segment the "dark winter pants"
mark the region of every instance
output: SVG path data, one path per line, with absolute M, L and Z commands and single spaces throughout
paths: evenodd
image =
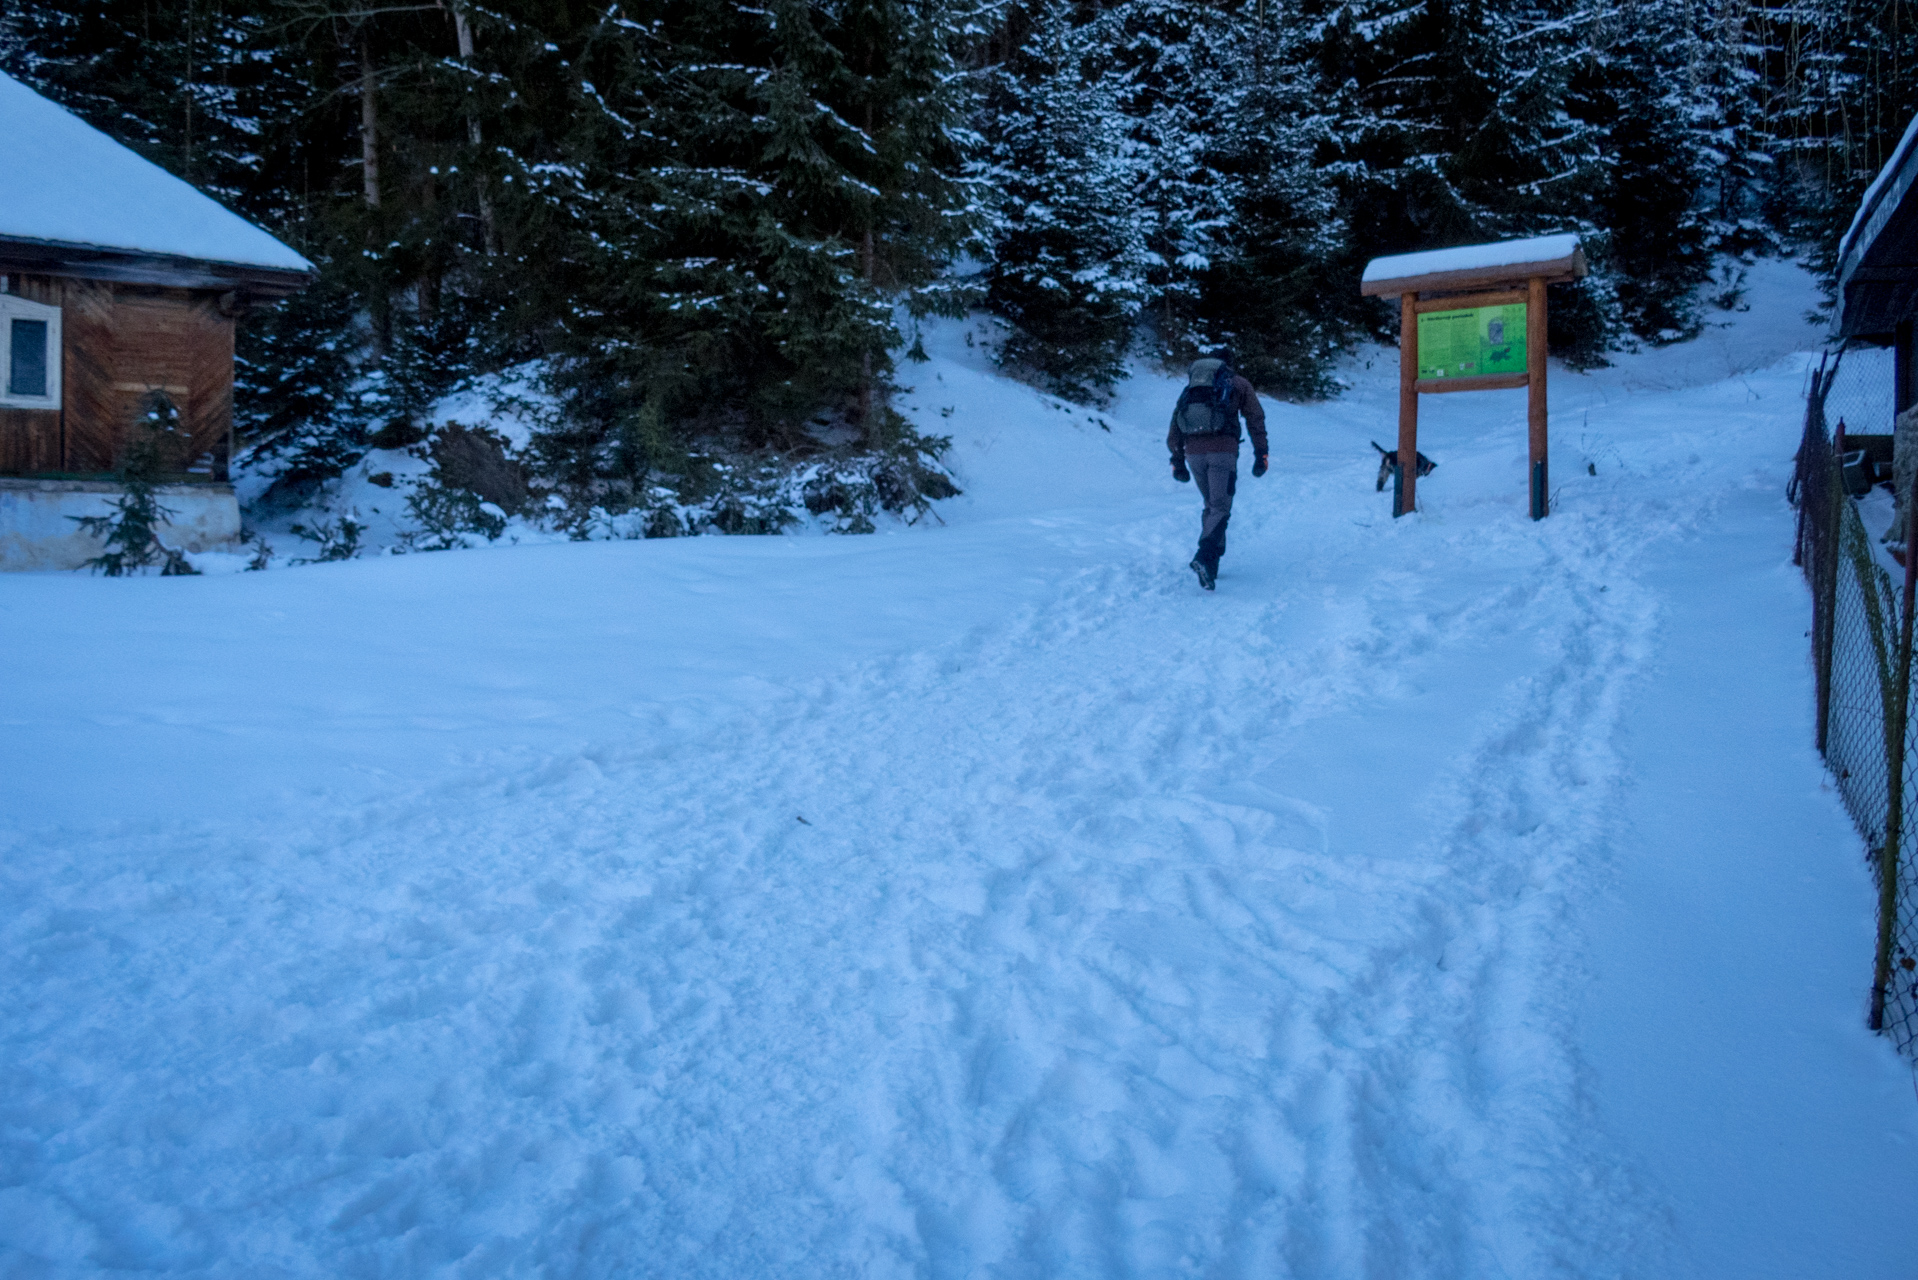
M 1204 500 L 1201 535 L 1196 558 L 1215 569 L 1226 548 L 1226 531 L 1236 487 L 1238 453 L 1234 452 L 1193 453 L 1187 454 L 1187 465 Z

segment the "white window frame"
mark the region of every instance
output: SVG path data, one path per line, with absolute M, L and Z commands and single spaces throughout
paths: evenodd
M 0 407 L 21 409 L 56 410 L 61 409 L 63 352 L 60 308 L 30 301 L 16 295 L 0 293 Z M 8 389 L 11 381 L 12 323 L 14 318 L 45 321 L 47 325 L 47 396 L 25 396 L 11 394 Z

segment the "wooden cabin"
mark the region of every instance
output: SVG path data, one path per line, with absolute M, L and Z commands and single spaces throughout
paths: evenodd
M 179 411 L 177 467 L 182 483 L 223 488 L 235 536 L 239 520 L 227 482 L 232 449 L 234 322 L 256 304 L 284 298 L 313 280 L 313 264 L 272 236 L 5 74 L 0 74 L 0 362 L 0 567 L 44 567 L 20 547 L 25 528 L 49 526 L 12 508 L 62 492 L 59 482 L 86 484 L 90 493 L 109 480 L 135 421 L 160 393 Z

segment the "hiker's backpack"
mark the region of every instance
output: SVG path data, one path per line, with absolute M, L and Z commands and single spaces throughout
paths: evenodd
M 1195 361 L 1190 368 L 1188 387 L 1181 393 L 1173 418 L 1185 437 L 1225 434 L 1236 427 L 1236 416 L 1230 407 L 1235 375 L 1225 360 L 1210 357 Z

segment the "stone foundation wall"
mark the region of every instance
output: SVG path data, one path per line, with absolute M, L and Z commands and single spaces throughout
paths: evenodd
M 113 502 L 123 490 L 111 482 L 0 477 L 0 571 L 65 570 L 80 568 L 103 549 L 101 540 L 83 531 L 71 518 L 110 515 Z M 220 484 L 161 485 L 156 492 L 159 505 L 175 514 L 157 529 L 162 542 L 174 549 L 196 552 L 236 546 L 241 530 L 239 506 L 230 486 Z

